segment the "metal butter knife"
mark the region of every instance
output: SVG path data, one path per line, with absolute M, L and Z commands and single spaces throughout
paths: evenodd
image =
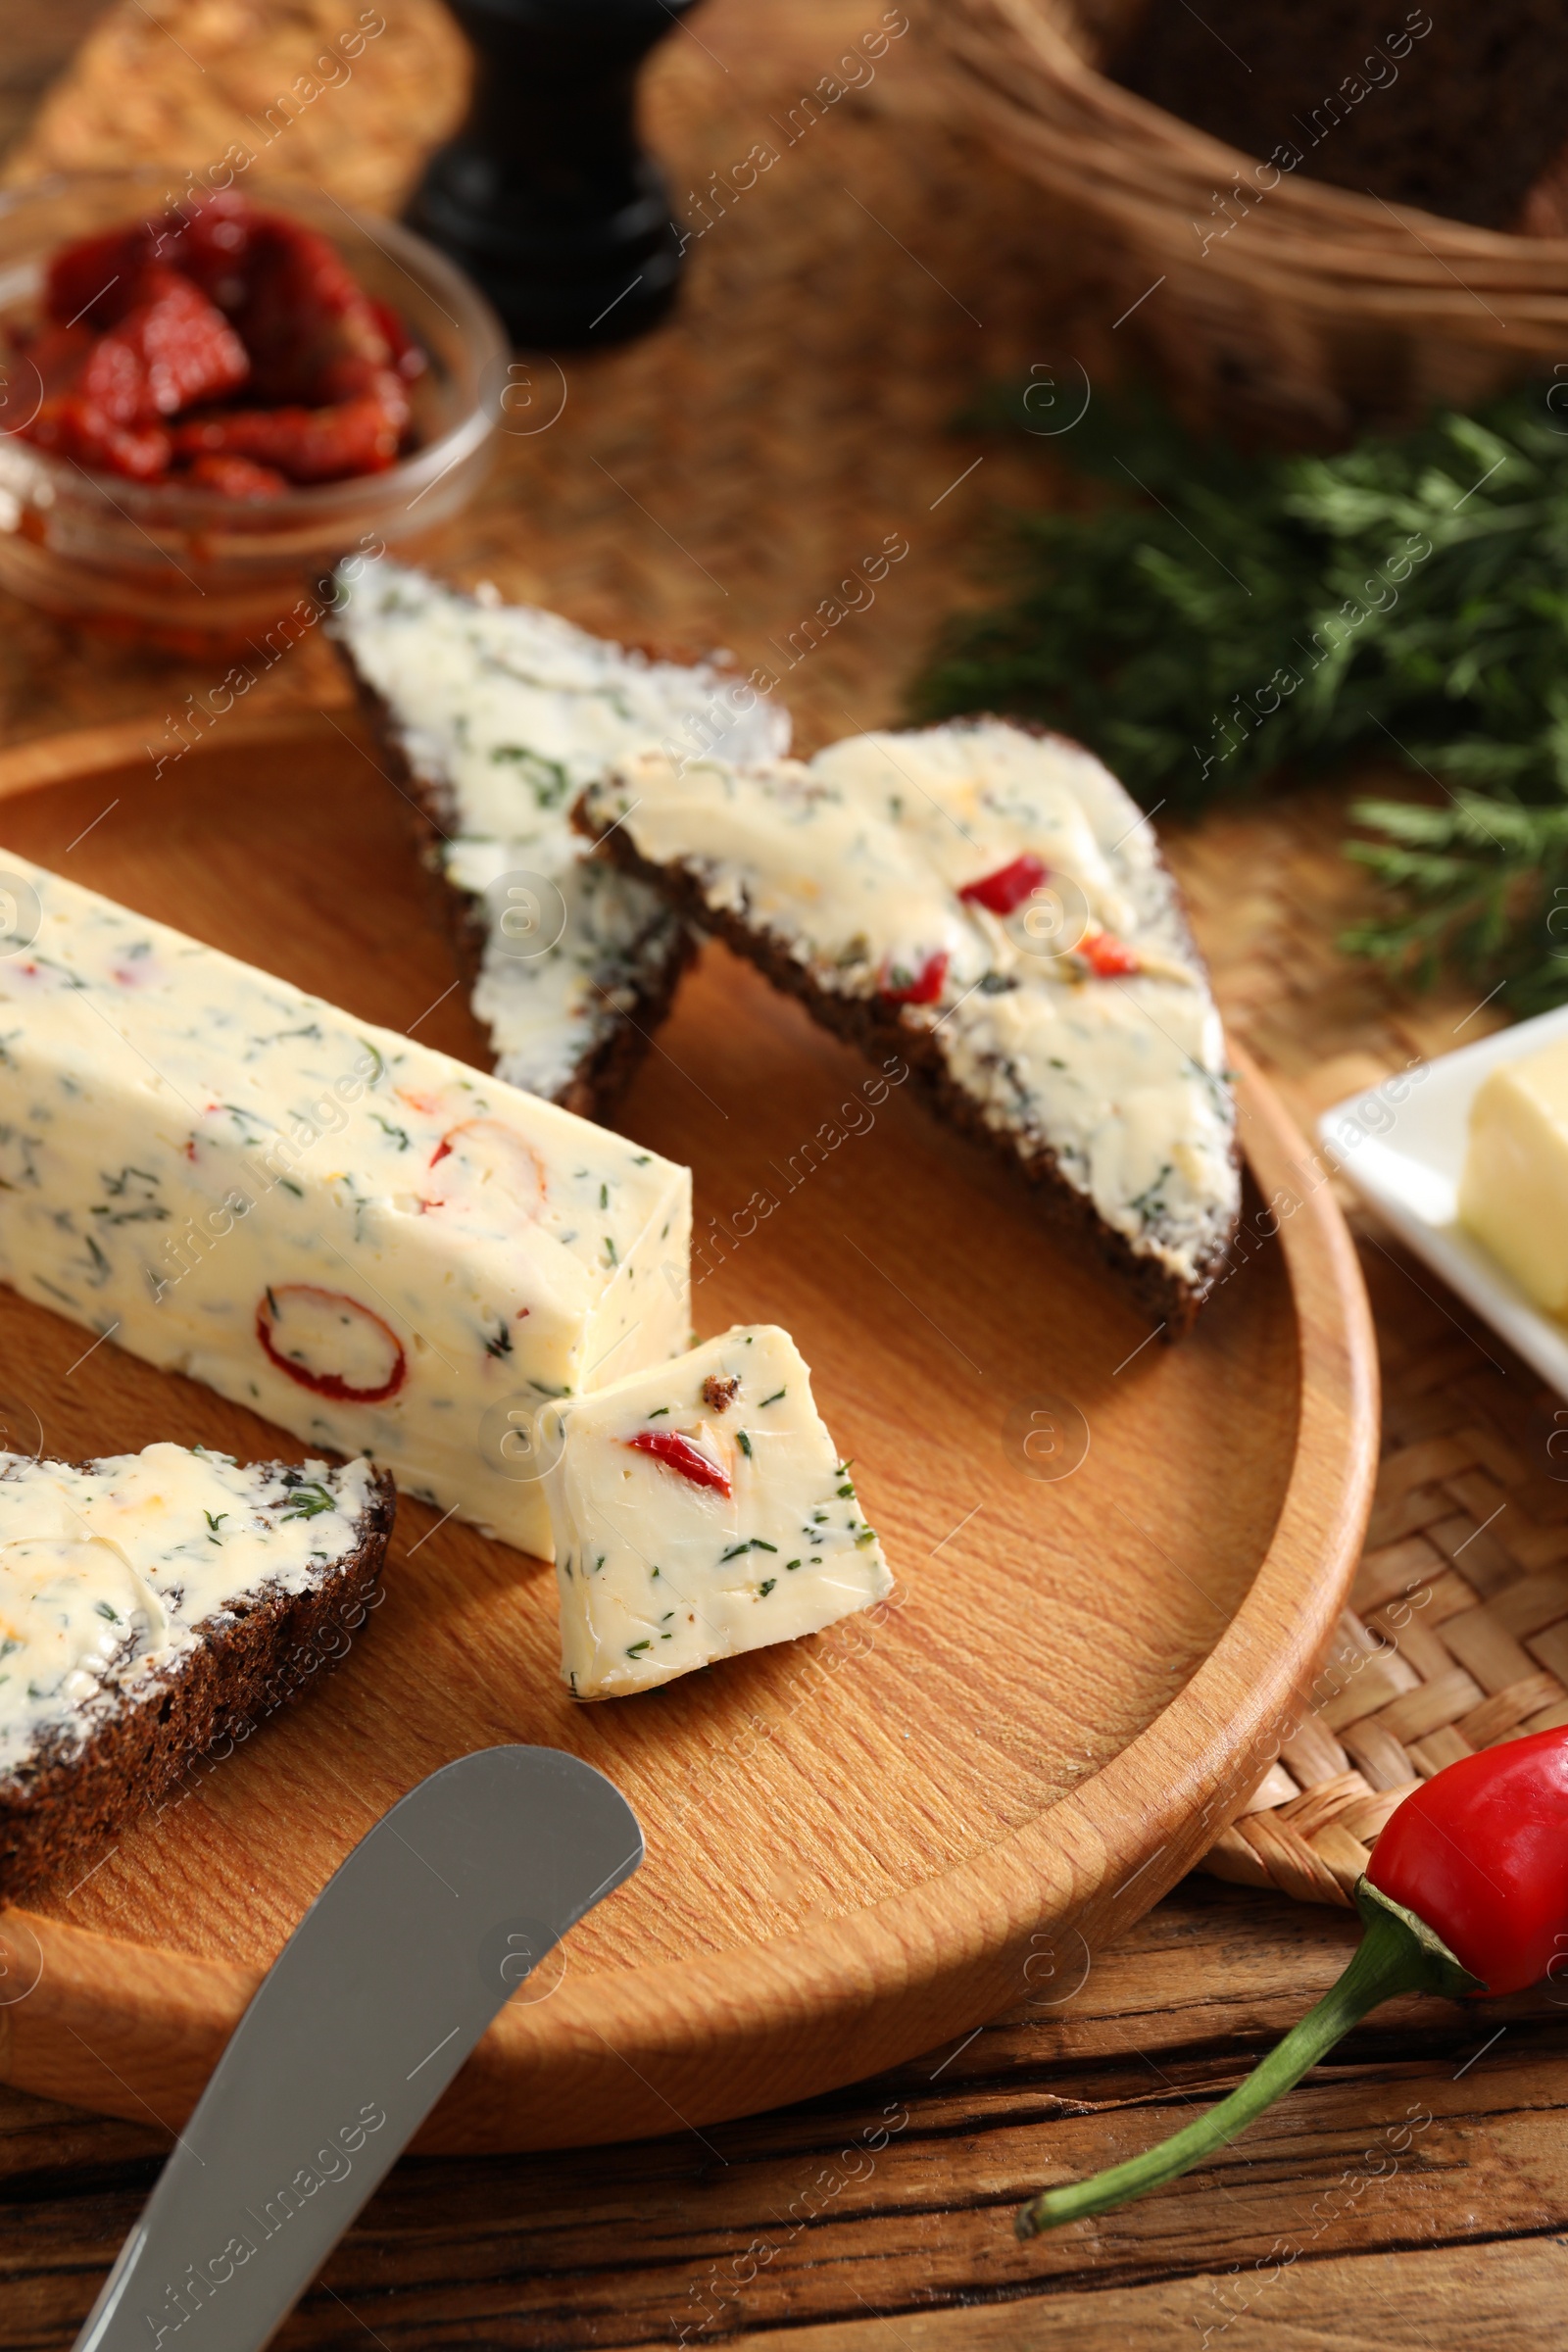
M 248 2007 L 77 2340 L 75 2351 L 260 2352 L 446 2087 L 494 2016 L 575 1922 L 640 1865 L 644 1839 L 630 1806 L 607 1779 L 571 1754 L 540 1747 L 505 1746 L 476 1752 L 436 1772 L 399 1802 L 349 1855 L 307 1913 Z

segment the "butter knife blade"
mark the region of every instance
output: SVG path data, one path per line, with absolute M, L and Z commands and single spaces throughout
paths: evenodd
M 75 2352 L 260 2352 L 360 2211 L 497 2013 L 574 1923 L 639 1867 L 644 1841 L 632 1809 L 606 1777 L 567 1752 L 506 1745 L 476 1752 L 437 1771 L 394 1806 L 350 1854 L 314 1902 L 249 2005 L 77 2340 Z

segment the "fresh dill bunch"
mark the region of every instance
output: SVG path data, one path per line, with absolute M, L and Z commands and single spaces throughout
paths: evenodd
M 1510 1009 L 1528 1010 L 1568 998 L 1568 382 L 1514 390 L 1473 416 L 1445 412 L 1405 437 L 1367 440 L 1341 454 L 1249 456 L 1193 438 L 1156 409 L 1093 407 L 1078 430 L 1051 447 L 1105 486 L 1092 511 L 1022 515 L 1013 525 L 1004 602 L 952 622 L 912 701 L 924 720 L 986 709 L 1043 720 L 1089 743 L 1146 806 L 1191 814 L 1280 770 L 1313 776 L 1372 751 L 1403 761 L 1446 794 L 1442 804 L 1363 803 L 1355 817 L 1381 838 L 1352 845 L 1386 889 L 1388 910 L 1346 944 L 1415 977 L 1448 962 L 1505 987 Z M 1005 417 L 1013 430 L 1030 424 L 1021 400 Z
M 1558 790 L 1568 754 L 1560 682 L 1568 634 L 1568 416 L 1546 405 L 1563 385 L 1513 392 L 1474 418 L 1447 413 L 1403 439 L 1368 440 L 1340 455 L 1245 456 L 1196 440 L 1155 411 L 1092 408 L 1075 434 L 1052 445 L 1107 486 L 1094 513 L 1045 513 L 1016 518 L 1005 602 L 954 620 L 912 698 L 925 720 L 990 708 L 1048 721 L 1088 741 L 1141 800 L 1191 811 L 1278 768 L 1319 773 L 1354 750 L 1441 745 L 1446 774 L 1484 790 L 1506 781 L 1525 800 Z
M 1460 789 L 1446 805 L 1366 801 L 1351 808 L 1354 819 L 1384 838 L 1347 843 L 1348 854 L 1371 869 L 1385 889 L 1388 909 L 1346 935 L 1341 944 L 1418 985 L 1429 985 L 1446 964 L 1495 991 L 1508 1011 L 1524 1018 L 1568 1001 L 1568 804 L 1533 805 Z

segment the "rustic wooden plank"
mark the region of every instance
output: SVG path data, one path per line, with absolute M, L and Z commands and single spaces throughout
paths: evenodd
M 1139 2288 L 1113 2288 L 1011 2298 L 973 2309 L 921 2312 L 753 2334 L 748 2352 L 1003 2352 L 1025 2342 L 1036 2348 L 1073 2347 L 1073 2352 L 1128 2352 L 1128 2347 L 1158 2344 L 1222 2344 L 1231 2352 L 1555 2352 L 1562 2339 L 1562 2298 L 1568 2286 L 1568 2252 L 1553 2238 L 1489 2241 L 1437 2252 L 1396 2251 L 1371 2258 L 1341 2258 L 1296 2267 L 1281 2252 L 1242 2271 Z
M 1317 2272 L 1348 2256 L 1568 2227 L 1568 2175 L 1559 2158 L 1568 2071 L 1557 2007 L 1539 1996 L 1473 2009 L 1411 2001 L 1391 2005 L 1241 2143 L 1162 2195 L 1047 2241 L 1017 2245 L 1011 2209 L 1030 2188 L 1147 2144 L 1228 2084 L 1335 1974 L 1355 1935 L 1353 1920 L 1192 1883 L 1097 1963 L 1059 2011 L 1018 2011 L 974 2037 L 850 2090 L 764 2117 L 618 2149 L 537 2157 L 407 2161 L 397 2169 L 279 2340 L 280 2352 L 362 2341 L 343 2305 L 389 2346 L 529 2348 L 627 2346 L 854 2321 L 871 2308 L 905 2320 L 979 2297 L 1027 2298 L 1030 2315 L 1147 2288 L 1151 2326 L 1197 2312 L 1236 2263 L 1251 2269 L 1280 2238 L 1298 2249 L 1272 2309 L 1317 2325 Z M 0 2103 L 0 2352 L 63 2349 L 151 2180 L 158 2136 L 10 2096 Z
M 1561 2058 L 1492 2065 L 1483 2110 L 1459 2077 L 1445 2099 L 1408 2062 L 1340 2069 L 1340 2079 L 1305 2086 L 1245 2145 L 1157 2198 L 1051 2239 L 1020 2247 L 1009 2229 L 1013 2202 L 1042 2177 L 1141 2145 L 1210 2083 L 1189 2079 L 1147 2098 L 1131 2075 L 1079 2087 L 1121 2091 L 1092 2111 L 1022 2114 L 1015 2096 L 1002 2113 L 970 2093 L 915 2111 L 900 2096 L 829 2102 L 767 2121 L 766 2137 L 724 2127 L 710 2156 L 688 2141 L 618 2150 L 611 2170 L 596 2156 L 411 2162 L 401 2166 L 278 2340 L 282 2352 L 343 2342 L 343 2304 L 386 2342 L 536 2348 L 670 2342 L 856 2315 L 858 2304 L 894 2314 L 1095 2280 L 1109 2285 L 1215 2276 L 1275 2249 L 1308 2267 L 1325 2257 L 1564 2228 L 1568 2207 L 1555 2101 L 1564 2095 Z M 122 2193 L 81 2203 L 38 2200 L 27 2208 L 25 2275 L 4 2293 L 0 2339 L 6 2346 L 68 2344 L 119 2225 L 135 2203 Z

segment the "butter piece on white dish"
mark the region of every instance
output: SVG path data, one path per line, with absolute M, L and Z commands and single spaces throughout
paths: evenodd
M 1468 1147 L 1459 1192 L 1459 1221 L 1489 1250 L 1538 1306 L 1554 1315 L 1568 1315 L 1568 1038 L 1494 1069 L 1480 1087 L 1471 1105 Z
M 853 1482 L 812 1401 L 808 1368 L 786 1331 L 742 1325 L 655 1369 L 541 1412 L 538 1446 L 554 1530 L 563 1638 L 563 1677 L 579 1698 L 602 1698 L 647 1690 L 721 1658 L 811 1633 L 885 1597 L 893 1584 L 877 1537 L 863 1520 Z
M 155 1364 L 204 1382 L 316 1446 L 384 1463 L 404 1489 L 548 1558 L 549 1521 L 536 1484 L 514 1461 L 516 1430 L 543 1400 L 667 1357 L 689 1338 L 690 1173 L 565 1111 L 334 1006 L 6 853 L 7 884 L 17 902 L 33 892 L 38 922 L 29 945 L 0 955 L 0 1280 Z

